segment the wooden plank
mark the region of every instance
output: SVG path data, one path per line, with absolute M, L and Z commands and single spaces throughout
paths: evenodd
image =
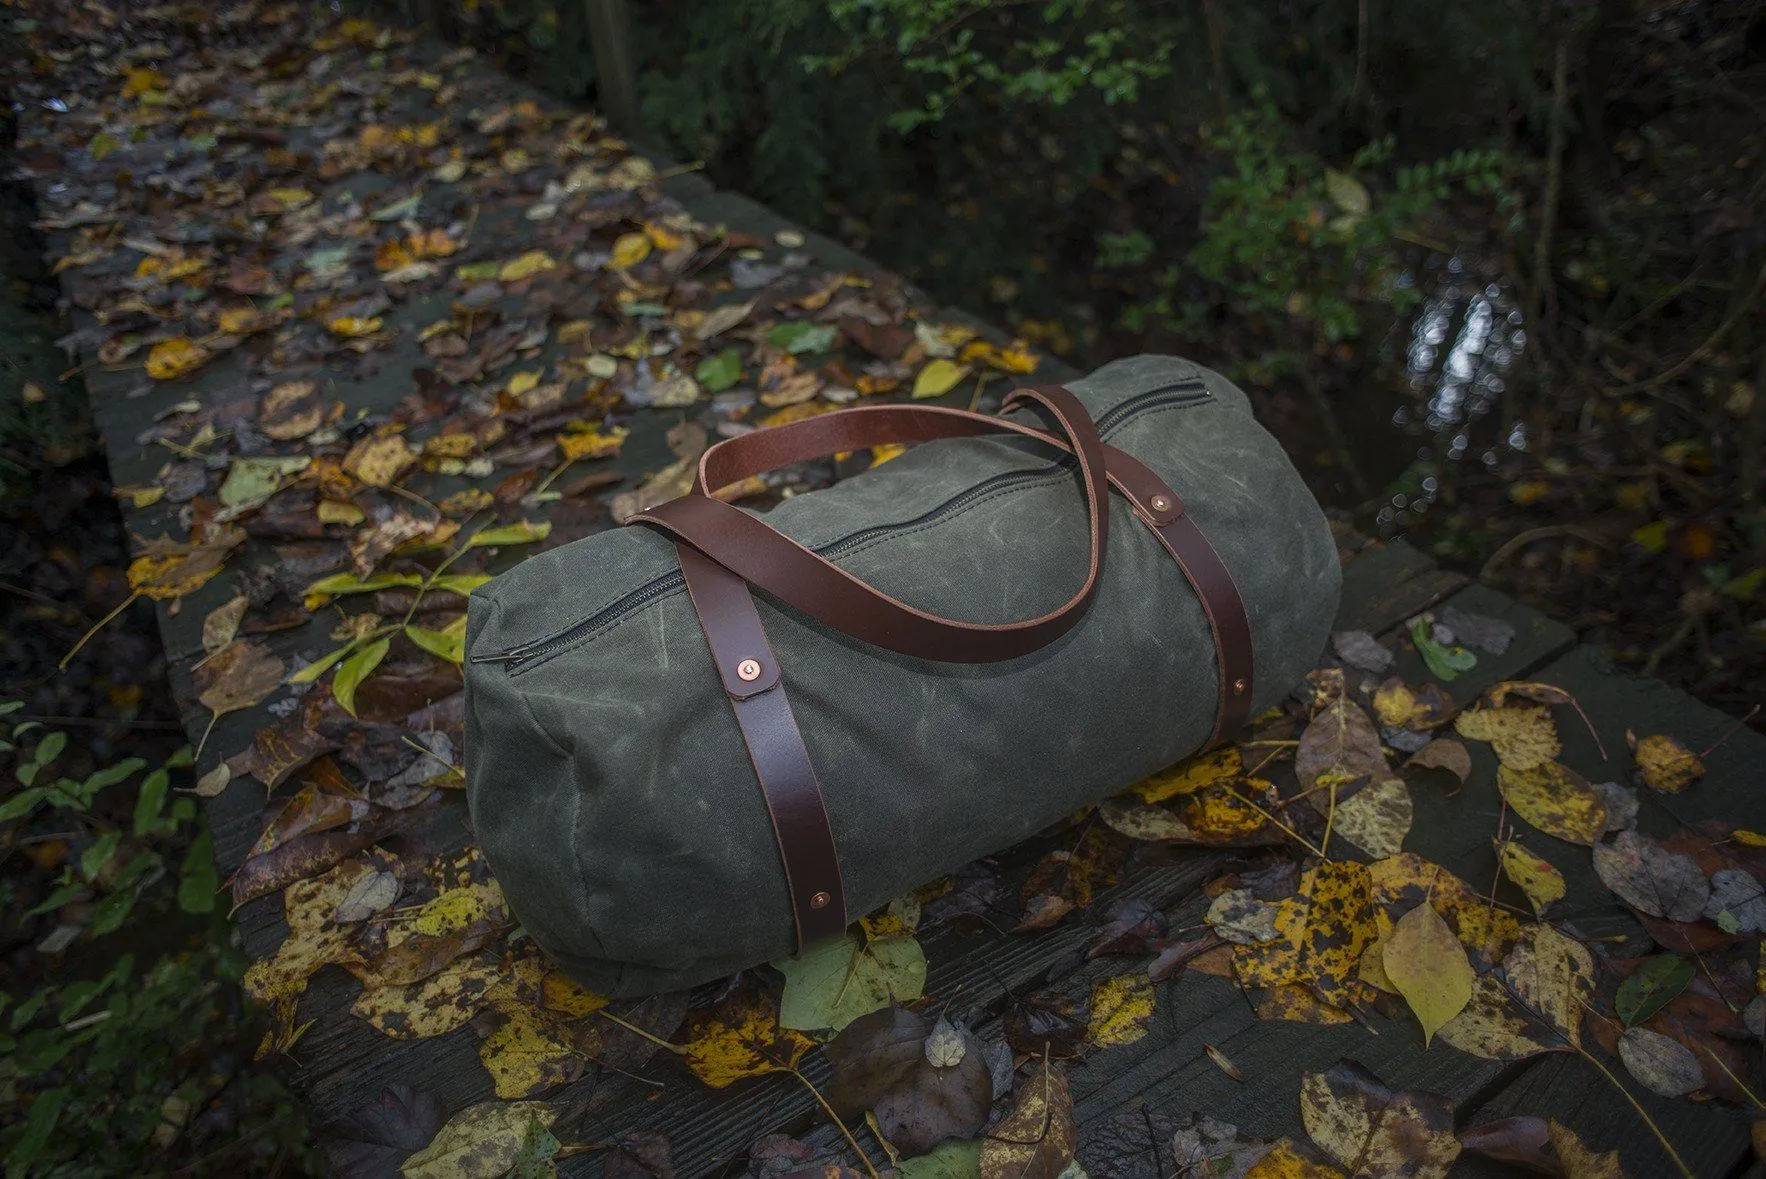
M 1337 629 L 1381 632 L 1445 599 L 1466 584 L 1464 577 L 1437 565 L 1404 541 L 1371 544 L 1361 549 L 1345 569 L 1342 601 L 1345 607 L 1338 614 Z
M 1658 838 L 1710 818 L 1757 826 L 1766 813 L 1758 792 L 1759 767 L 1766 762 L 1766 738 L 1665 684 L 1624 673 L 1596 650 L 1581 646 L 1540 672 L 1538 678 L 1571 691 L 1595 725 L 1593 734 L 1574 721 L 1561 724 L 1565 748 L 1562 760 L 1594 781 L 1627 781 L 1630 764 L 1624 739 L 1627 728 L 1640 734 L 1669 733 L 1697 751 L 1722 741 L 1704 755 L 1707 777 L 1680 795 L 1666 796 L 1641 788 L 1639 829 Z M 1558 1118 L 1599 1150 L 1618 1149 L 1630 1174 L 1670 1174 L 1666 1156 L 1636 1114 L 1584 1060 L 1569 1058 L 1548 1060 L 1529 1070 L 1476 1110 L 1471 1119 L 1475 1124 L 1516 1113 Z M 1740 1112 L 1718 1104 L 1656 1098 L 1626 1076 L 1618 1060 L 1605 1061 L 1656 1119 L 1697 1175 L 1724 1175 L 1748 1154 L 1747 1125 Z M 1597 881 L 1587 849 L 1533 836 L 1526 845 L 1552 862 L 1566 877 L 1570 894 L 1550 915 L 1580 936 L 1628 939 L 1612 948 L 1615 953 L 1644 953 L 1650 948 L 1637 922 Z

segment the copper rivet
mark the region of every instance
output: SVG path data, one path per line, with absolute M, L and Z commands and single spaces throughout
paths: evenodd
M 1246 681 L 1242 678 L 1235 681 L 1233 685 L 1233 691 L 1237 694 L 1243 693 L 1246 689 Z
M 819 891 L 810 898 L 810 904 L 812 908 L 817 909 L 825 908 L 832 898 L 827 891 Z
M 737 677 L 746 682 L 756 681 L 761 675 L 761 665 L 754 659 L 745 659 L 738 664 L 736 671 Z
M 1170 500 L 1166 497 L 1162 495 L 1157 495 L 1152 498 L 1150 502 L 1151 507 L 1156 511 L 1163 512 L 1169 509 L 1170 505 Z

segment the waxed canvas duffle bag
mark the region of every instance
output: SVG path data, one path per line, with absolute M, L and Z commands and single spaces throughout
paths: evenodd
M 585 985 L 610 996 L 682 988 L 795 952 L 922 883 L 1000 849 L 1191 754 L 1289 692 L 1321 654 L 1338 603 L 1340 568 L 1327 521 L 1278 444 L 1253 418 L 1244 393 L 1217 374 L 1175 357 L 1144 356 L 1114 362 L 1069 385 L 1017 390 L 996 417 L 917 405 L 862 406 L 748 433 L 706 451 L 694 492 L 641 514 L 630 524 L 532 557 L 471 595 L 468 628 L 466 763 L 470 812 L 481 848 L 524 930 Z M 766 470 L 890 443 L 919 443 L 877 468 L 756 513 L 708 494 Z

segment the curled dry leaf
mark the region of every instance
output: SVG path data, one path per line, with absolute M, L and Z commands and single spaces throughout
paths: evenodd
M 1334 1160 L 1358 1174 L 1405 1176 L 1420 1179 L 1444 1179 L 1462 1149 L 1454 1130 L 1452 1101 L 1435 1093 L 1393 1092 L 1362 1066 L 1342 1060 L 1326 1072 L 1305 1074 L 1301 1084 L 1301 1110 L 1303 1123 L 1311 1140 Z
M 1214 898 L 1204 919 L 1219 938 L 1235 944 L 1249 945 L 1272 941 L 1279 935 L 1275 923 L 1278 906 L 1258 899 L 1250 888 L 1227 890 Z
M 199 696 L 200 702 L 217 716 L 250 707 L 258 703 L 281 685 L 285 671 L 284 662 L 261 644 L 248 641 L 236 641 L 213 656 L 203 667 L 201 675 L 206 682 Z
M 1513 1164 L 1533 1172 L 1550 1176 L 1557 1175 L 1561 1168 L 1551 1148 L 1546 1119 L 1530 1116 L 1514 1116 L 1483 1123 L 1463 1131 L 1460 1136 L 1463 1150 L 1479 1154 L 1497 1161 Z
M 1472 767 L 1469 753 L 1461 742 L 1448 738 L 1437 738 L 1424 746 L 1409 758 L 1405 765 L 1407 767 L 1443 769 L 1454 774 L 1462 784 L 1470 777 Z
M 1600 794 L 1582 777 L 1558 762 L 1546 761 L 1529 769 L 1518 770 L 1505 763 L 1498 769 L 1498 787 L 1505 801 L 1524 820 L 1542 832 L 1572 843 L 1590 846 L 1606 831 L 1607 811 Z
M 1700 758 L 1671 736 L 1659 734 L 1638 738 L 1629 731 L 1627 735 L 1636 763 L 1638 775 L 1643 784 L 1663 793 L 1680 793 L 1704 775 L 1705 768 Z
M 1599 844 L 1593 848 L 1593 866 L 1602 883 L 1628 904 L 1649 916 L 1684 922 L 1696 921 L 1702 916 L 1710 894 L 1710 884 L 1693 857 L 1669 851 L 1650 838 L 1630 829 L 1619 834 L 1612 842 Z
M 241 593 L 209 613 L 203 622 L 201 640 L 205 651 L 212 654 L 228 646 L 236 636 L 248 604 L 247 598 Z
M 1053 992 L 1045 992 L 1014 1000 L 1005 1015 L 1003 1024 L 1006 1041 L 1014 1051 L 1030 1056 L 1047 1055 L 1055 1059 L 1070 1059 L 1082 1056 L 1088 1047 L 1091 1010 L 1088 997 L 1083 1001 L 1072 996 Z
M 1236 1081 L 1243 1082 L 1245 1078 L 1242 1072 L 1228 1057 L 1212 1044 L 1204 1044 L 1204 1049 L 1210 1060 L 1223 1072 Z
M 269 438 L 284 441 L 304 438 L 319 428 L 324 419 L 325 404 L 316 381 L 294 381 L 277 385 L 265 395 L 259 414 L 258 429 Z

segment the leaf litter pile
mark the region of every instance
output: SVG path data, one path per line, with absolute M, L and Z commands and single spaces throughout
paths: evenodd
M 1663 1168 L 1686 1169 L 1674 1145 L 1631 1096 L 1640 1091 L 1761 1112 L 1766 834 L 1719 823 L 1645 835 L 1640 808 L 1700 786 L 1701 760 L 1668 733 L 1642 734 L 1609 755 L 1614 781 L 1591 783 L 1560 762 L 1560 726 L 1587 724 L 1578 701 L 1550 683 L 1500 682 L 1463 708 L 1445 687 L 1514 638 L 1498 620 L 1446 610 L 1389 639 L 1339 633 L 1324 668 L 1237 741 L 1162 772 L 1038 836 L 1027 872 L 974 863 L 865 918 L 842 940 L 691 993 L 613 1002 L 582 989 L 523 938 L 472 845 L 437 834 L 459 806 L 464 599 L 524 555 L 592 533 L 685 490 L 694 461 L 713 440 L 888 394 L 972 401 L 1036 367 L 1029 350 L 926 317 L 890 279 L 816 268 L 793 230 L 762 238 L 697 219 L 662 191 L 667 178 L 589 116 L 534 102 L 460 52 L 425 51 L 391 29 L 283 3 L 118 9 L 89 3 L 13 6 L 39 81 L 19 155 L 43 196 L 96 394 L 162 406 L 137 432 L 139 481 L 120 487 L 141 537 L 130 590 L 201 619 L 188 692 L 205 727 L 195 793 L 263 810 L 229 883 L 234 903 L 280 904 L 287 936 L 248 970 L 245 988 L 274 1015 L 259 1054 L 303 1059 L 309 982 L 329 968 L 360 980 L 346 1018 L 393 1042 L 452 1036 L 475 1044 L 484 1098 L 446 1117 L 416 1076 L 332 1129 L 332 1161 L 342 1175 L 527 1176 L 591 1155 L 612 1175 L 672 1174 L 668 1137 L 648 1130 L 607 1141 L 584 1116 L 600 1083 L 740 1094 L 770 1074 L 805 1092 L 832 1129 L 753 1142 L 750 1173 L 920 1176 L 1180 1173 L 1242 1176 L 1443 1175 L 1463 1151 L 1571 1177 L 1621 1174 L 1616 1156 L 1556 1121 L 1522 1116 L 1463 1129 L 1447 1096 L 1394 1090 L 1352 1058 L 1304 1073 L 1294 1137 L 1260 1141 L 1196 1108 L 1082 1130 L 1073 1095 L 1119 1067 L 1187 987 L 1232 985 L 1265 1022 L 1359 1026 L 1415 1051 L 1510 1063 L 1553 1052 L 1583 1057 L 1650 1126 Z M 1488 793 L 1489 872 L 1470 880 L 1407 849 L 1419 793 Z M 929 994 L 928 956 L 1066 937 L 1065 966 L 1013 988 L 990 969 Z M 1109 891 L 1139 869 L 1207 855 L 1220 870 L 1196 898 L 1164 906 Z M 1580 933 L 1564 867 L 1595 880 L 1636 919 L 1636 937 Z M 758 504 L 836 477 L 825 464 L 739 485 L 731 494 Z M 1206 1066 L 1247 1087 L 1266 1081 L 1210 1042 Z M 1416 683 L 1389 674 L 1401 646 L 1427 671 Z M 847 458 L 845 470 L 889 460 L 884 451 Z

